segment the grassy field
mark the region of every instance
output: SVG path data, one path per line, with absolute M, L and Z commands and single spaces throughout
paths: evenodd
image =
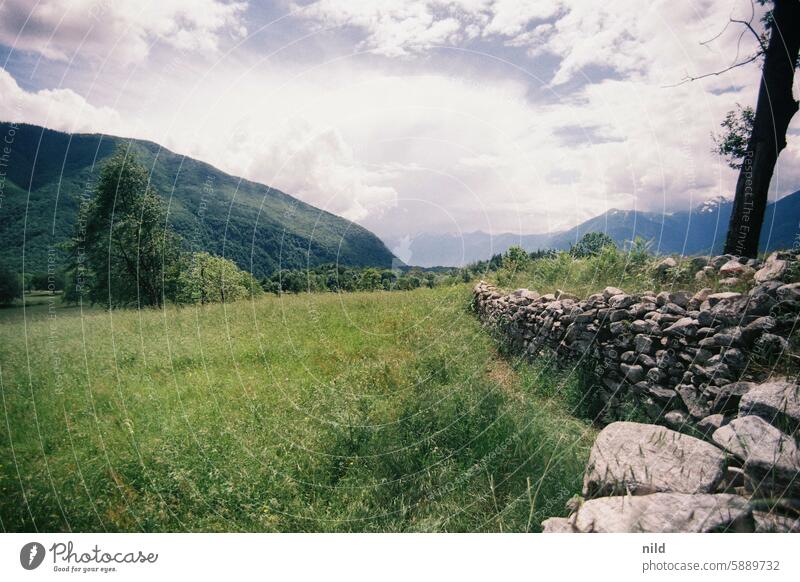
M 533 366 L 508 362 L 497 355 L 493 342 L 468 310 L 469 288 L 463 286 L 406 292 L 269 296 L 250 302 L 156 311 L 87 311 L 37 299 L 38 306 L 0 310 L 0 521 L 5 531 L 537 531 L 542 518 L 566 513 L 564 504 L 580 487 L 583 468 L 596 430 L 570 413 L 581 384 L 575 374 L 554 371 L 545 360 Z

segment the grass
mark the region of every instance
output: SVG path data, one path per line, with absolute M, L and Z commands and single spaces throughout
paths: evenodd
M 0 521 L 4 531 L 537 531 L 542 518 L 566 514 L 565 503 L 578 490 L 595 429 L 572 414 L 579 401 L 579 379 L 574 371 L 508 362 L 497 354 L 492 340 L 468 310 L 468 286 L 387 293 L 320 294 L 259 298 L 253 302 L 153 311 L 88 311 L 44 302 L 22 309 L 0 309 Z
M 559 252 L 548 258 L 540 258 L 512 269 L 504 268 L 486 275 L 489 281 L 505 289 L 528 288 L 543 294 L 561 290 L 584 298 L 601 291 L 607 286 L 617 287 L 628 293 L 641 293 L 645 291 L 681 291 L 694 292 L 706 287 L 715 291 L 746 291 L 750 286 L 745 282 L 732 287 L 721 287 L 717 276 L 709 280 L 697 281 L 694 276 L 697 267 L 691 258 L 677 258 L 680 264 L 660 278 L 655 277 L 654 267 L 659 259 L 641 250 L 623 251 L 609 245 L 593 257 L 575 258 L 567 252 Z

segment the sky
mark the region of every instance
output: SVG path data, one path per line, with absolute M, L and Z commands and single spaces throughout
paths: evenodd
M 689 83 L 684 80 L 724 69 L 754 53 L 756 41 L 745 28 L 728 19 L 758 20 L 763 8 L 735 0 L 603 0 L 318 0 L 257 2 L 217 0 L 0 0 L 0 117 L 67 131 L 96 132 L 154 140 L 174 151 L 203 160 L 227 172 L 274 186 L 318 207 L 351 219 L 390 241 L 423 233 L 540 233 L 564 229 L 613 208 L 668 212 L 689 209 L 712 197 L 732 197 L 736 175 L 713 150 L 712 137 L 726 113 L 738 104 L 754 106 L 760 73 L 757 62 Z M 800 188 L 800 115 L 795 117 L 772 184 L 772 200 Z

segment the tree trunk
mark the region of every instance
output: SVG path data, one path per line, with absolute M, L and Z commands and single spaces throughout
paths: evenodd
M 779 153 L 786 145 L 786 132 L 791 119 L 798 109 L 798 103 L 793 99 L 792 89 L 795 67 L 800 49 L 800 0 L 774 0 L 773 21 L 768 46 L 766 50 L 752 133 L 740 171 L 724 251 L 727 254 L 749 257 L 757 256 L 759 239 L 768 198 L 769 186 Z

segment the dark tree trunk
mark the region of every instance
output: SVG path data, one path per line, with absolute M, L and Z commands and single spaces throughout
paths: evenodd
M 786 132 L 791 119 L 798 109 L 798 103 L 793 99 L 792 89 L 795 67 L 800 49 L 800 0 L 774 0 L 773 20 L 769 43 L 766 50 L 752 133 L 739 175 L 724 251 L 728 254 L 750 257 L 757 256 L 759 239 L 767 203 L 769 186 L 779 153 L 786 145 Z

